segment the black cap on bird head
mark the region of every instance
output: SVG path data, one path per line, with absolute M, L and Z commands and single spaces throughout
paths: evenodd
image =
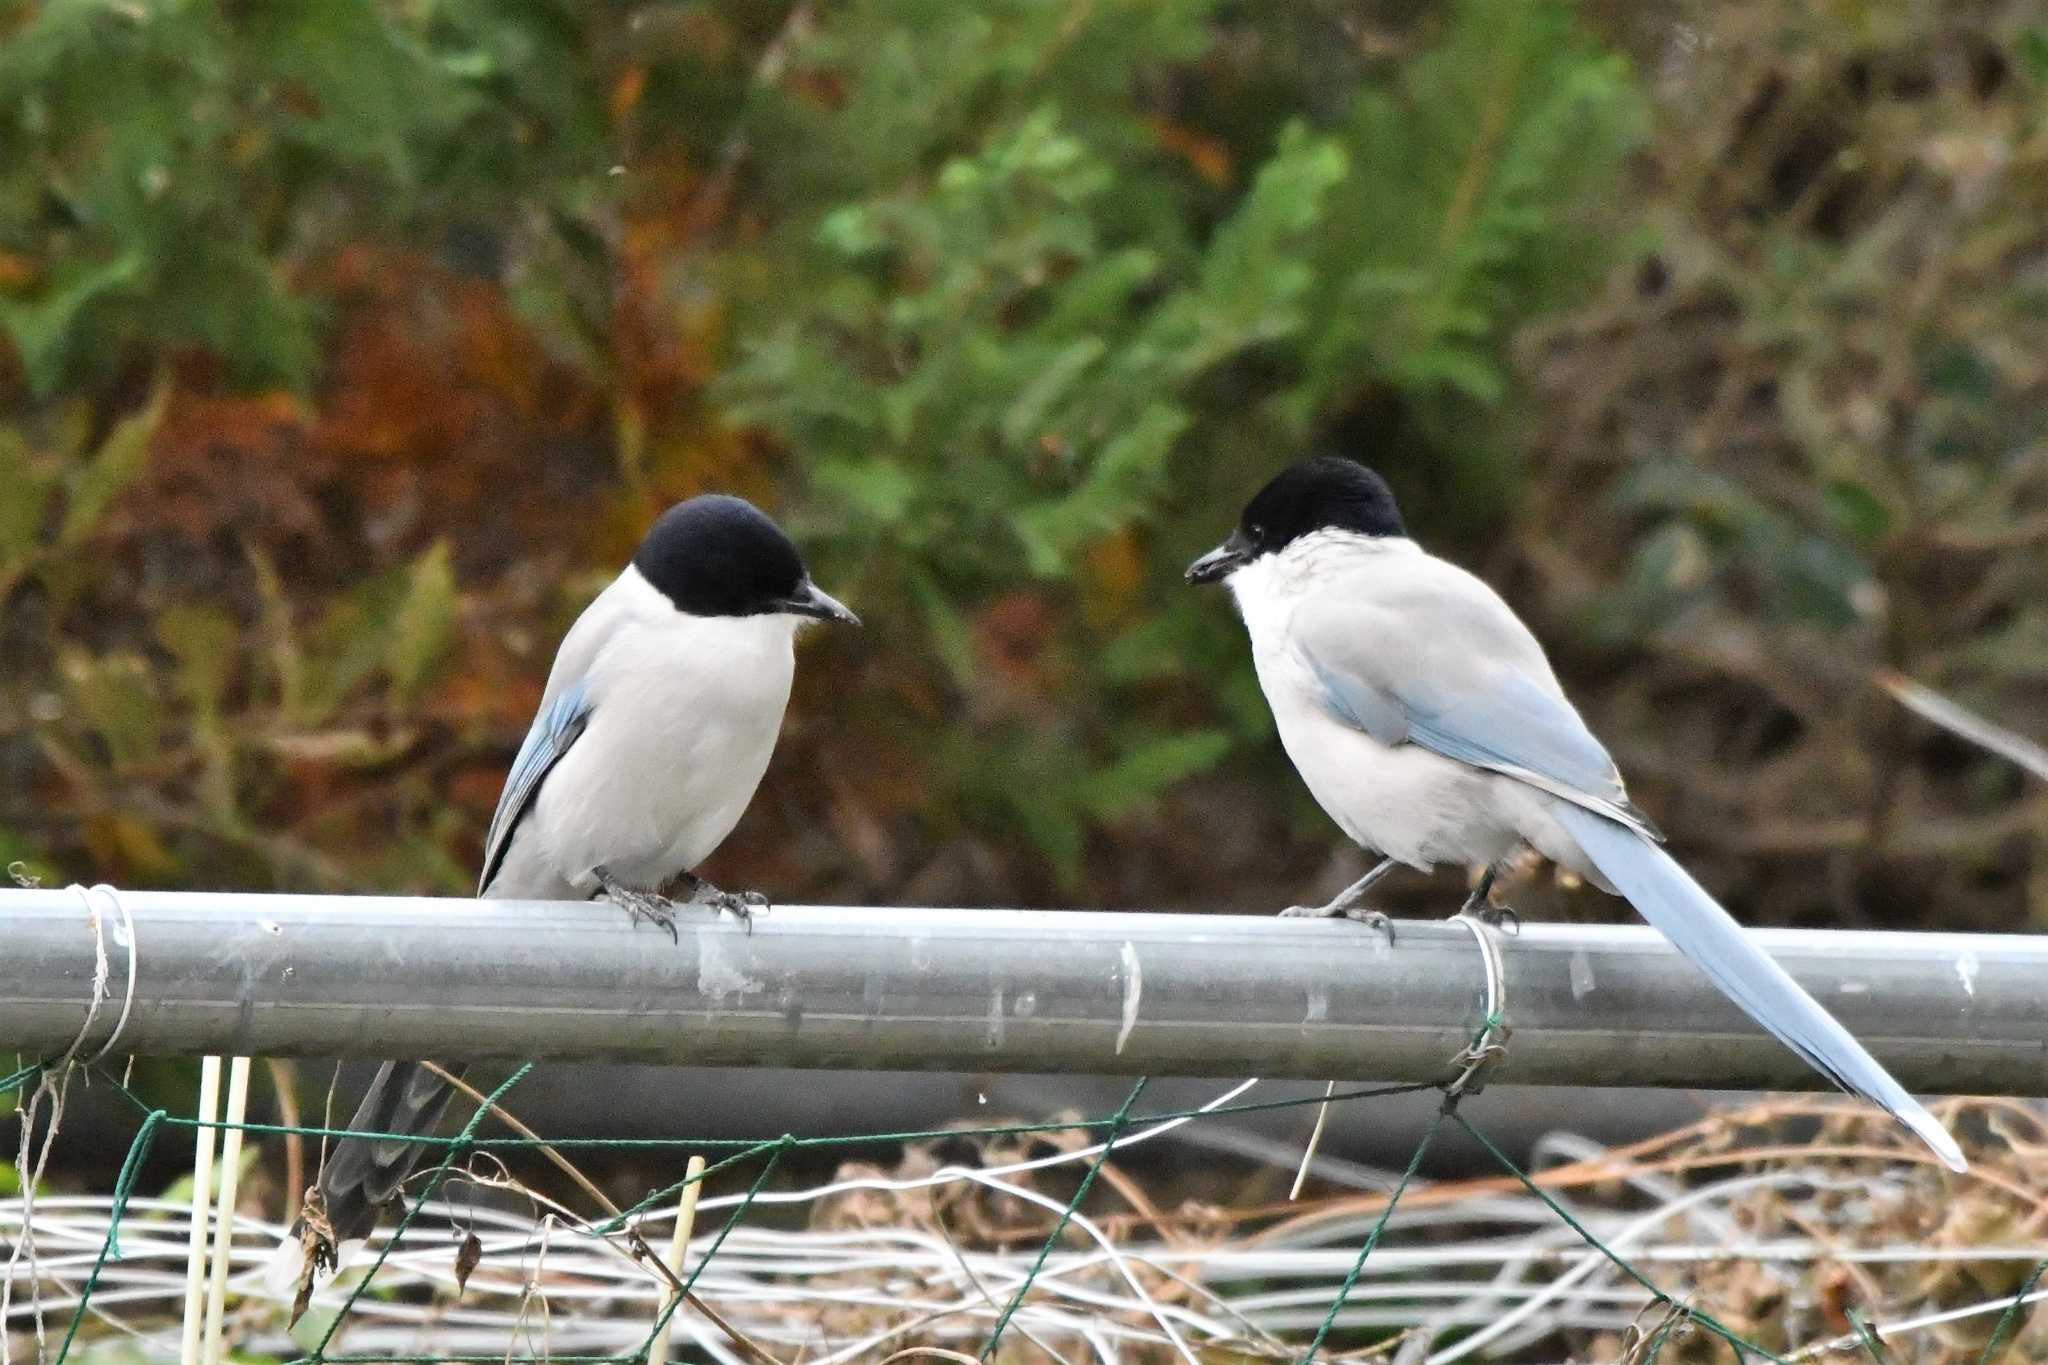
M 798 551 L 774 521 L 741 497 L 710 493 L 673 505 L 655 521 L 638 548 L 631 563 L 650 584 L 665 595 L 678 610 L 692 615 L 731 617 L 781 613 L 858 625 L 856 615 L 814 585 Z
M 1376 472 L 1357 462 L 1337 456 L 1322 456 L 1294 465 L 1273 478 L 1248 503 L 1235 530 L 1222 544 L 1193 562 L 1186 571 L 1189 582 L 1204 583 L 1222 579 L 1261 556 L 1281 550 L 1299 538 L 1322 530 L 1339 530 L 1372 537 L 1406 537 L 1407 531 L 1390 488 Z

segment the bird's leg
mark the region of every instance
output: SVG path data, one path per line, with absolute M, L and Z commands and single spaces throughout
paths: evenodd
M 764 894 L 757 891 L 729 892 L 721 890 L 692 871 L 683 870 L 666 885 L 682 889 L 690 902 L 704 904 L 717 910 L 732 914 L 746 926 L 748 933 L 752 932 L 752 915 L 770 909 L 770 901 Z
M 1385 934 L 1390 946 L 1395 938 L 1391 920 L 1382 912 L 1358 908 L 1371 887 L 1396 867 L 1395 859 L 1383 858 L 1379 863 L 1326 904 L 1318 907 L 1292 906 L 1280 912 L 1280 917 L 1313 918 L 1345 917 L 1357 920 Z
M 1477 918 L 1491 927 L 1511 933 L 1519 933 L 1521 921 L 1518 913 L 1510 907 L 1492 905 L 1489 900 L 1489 894 L 1496 879 L 1496 870 L 1488 865 L 1477 885 L 1460 907 L 1459 916 Z
M 626 910 L 634 923 L 644 919 L 668 931 L 673 941 L 679 941 L 673 901 L 658 892 L 651 893 L 624 886 L 604 865 L 597 865 L 592 870 L 605 897 Z

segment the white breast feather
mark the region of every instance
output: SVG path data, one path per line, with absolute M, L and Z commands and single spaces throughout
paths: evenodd
M 1286 751 L 1316 800 L 1346 834 L 1360 844 L 1415 867 L 1427 868 L 1438 862 L 1491 863 L 1509 855 L 1523 836 L 1515 826 L 1537 818 L 1527 799 L 1501 788 L 1520 786 L 1411 744 L 1388 746 L 1332 716 L 1322 703 L 1323 688 L 1290 640 L 1288 626 L 1294 612 L 1311 593 L 1331 590 L 1353 575 L 1393 576 L 1421 572 L 1428 557 L 1412 541 L 1328 531 L 1304 537 L 1279 553 L 1264 556 L 1234 573 L 1228 581 L 1246 622 L 1258 676 Z M 1404 648 L 1401 639 L 1388 639 L 1386 649 Z
M 706 859 L 734 828 L 760 784 L 778 736 L 793 678 L 795 618 L 783 614 L 702 618 L 681 613 L 631 570 L 606 593 L 605 617 L 586 666 L 593 708 L 588 728 L 545 780 L 507 860 L 511 894 L 542 894 L 517 888 L 552 880 L 583 895 L 595 887 L 589 869 L 601 863 L 628 885 L 648 889 Z

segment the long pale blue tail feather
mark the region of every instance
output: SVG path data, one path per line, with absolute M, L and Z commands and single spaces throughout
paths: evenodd
M 1765 952 L 1677 862 L 1633 830 L 1613 820 L 1560 800 L 1553 810 L 1593 863 L 1638 912 L 1748 1015 L 1841 1088 L 1870 1100 L 1907 1127 L 1953 1170 L 1966 1171 L 1967 1163 L 1952 1135 L 1880 1065 L 1852 1035 Z

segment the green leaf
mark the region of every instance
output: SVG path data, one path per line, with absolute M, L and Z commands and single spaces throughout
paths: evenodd
M 1542 302 L 1594 276 L 1607 257 L 1585 226 L 1589 207 L 1648 124 L 1645 104 L 1624 60 L 1598 46 L 1558 0 L 1459 0 L 1438 44 L 1400 67 L 1398 89 L 1367 87 L 1358 96 L 1346 135 L 1347 150 L 1359 171 L 1339 192 L 1316 250 L 1328 286 L 1320 291 L 1311 384 L 1323 390 L 1353 387 L 1362 369 L 1387 375 L 1407 391 L 1444 388 L 1488 407 L 1505 396 L 1504 339 L 1517 321 Z
M 971 631 L 961 612 L 927 574 L 913 570 L 909 580 L 913 596 L 921 614 L 932 646 L 955 686 L 964 690 L 972 686 L 979 669 Z
M 457 590 L 447 542 L 438 541 L 415 560 L 408 571 L 406 592 L 399 602 L 390 623 L 383 662 L 400 701 L 411 701 L 449 647 L 457 606 Z
M 887 239 L 877 224 L 874 213 L 866 205 L 846 205 L 823 216 L 816 231 L 816 238 L 820 245 L 847 258 L 859 258 L 880 250 L 887 244 Z
M 1088 336 L 1073 340 L 1051 357 L 1036 374 L 1023 384 L 1001 419 L 1001 431 L 1012 447 L 1026 447 L 1038 437 L 1051 410 L 1071 393 L 1088 369 L 1099 361 L 1107 350 L 1107 345 L 1100 337 Z
M 455 587 L 446 544 L 438 543 L 408 565 L 400 566 L 362 583 L 332 603 L 302 641 L 302 679 L 290 719 L 301 726 L 319 725 L 329 719 L 357 686 L 380 669 L 390 677 L 401 700 L 415 693 L 448 642 L 455 611 Z
M 301 88 L 309 96 L 276 124 L 278 135 L 338 160 L 376 167 L 402 189 L 409 189 L 419 174 L 419 150 L 431 144 L 431 133 L 456 127 L 478 107 L 478 94 L 443 68 L 380 6 L 355 4 L 294 3 L 257 5 L 241 18 L 240 44 L 269 79 Z
M 1128 247 L 1108 254 L 1088 264 L 1062 285 L 1042 330 L 1048 335 L 1061 336 L 1097 331 L 1118 325 L 1136 292 L 1157 276 L 1162 264 L 1156 252 L 1140 247 Z
M 1398 358 L 1392 364 L 1393 376 L 1405 387 L 1422 388 L 1439 385 L 1455 390 L 1483 405 L 1496 404 L 1503 398 L 1508 380 L 1503 367 L 1486 352 L 1456 345 L 1441 338 L 1436 345 Z
M 1838 478 L 1828 483 L 1823 490 L 1825 504 L 1834 523 L 1865 545 L 1875 544 L 1889 532 L 1893 523 L 1892 510 L 1865 485 Z
M 811 470 L 811 482 L 824 495 L 846 506 L 860 517 L 887 528 L 899 525 L 921 490 L 919 478 L 896 461 L 879 456 L 863 460 L 826 459 Z
M 1016 532 L 1026 550 L 1030 571 L 1044 578 L 1064 574 L 1073 551 L 1086 541 L 1122 527 L 1148 504 L 1153 485 L 1162 478 L 1171 447 L 1192 421 L 1187 411 L 1158 402 L 1145 409 L 1131 426 L 1108 442 L 1091 463 L 1081 484 L 1062 498 L 1022 509 L 1014 518 Z
M 167 407 L 170 390 L 169 381 L 159 381 L 144 408 L 118 421 L 103 443 L 70 478 L 68 502 L 57 539 L 61 546 L 74 546 L 91 534 L 114 498 L 137 479 L 146 468 L 151 441 Z
M 293 627 L 291 606 L 277 567 L 259 547 L 251 546 L 246 552 L 250 580 L 261 608 L 262 634 L 268 647 L 261 656 L 268 665 L 268 682 L 274 687 L 280 712 L 291 718 L 305 713 L 307 684 L 305 653 Z
M 40 548 L 40 535 L 48 498 L 57 481 L 53 462 L 36 459 L 19 430 L 0 426 L 0 487 L 9 491 L 0 498 L 0 598 L 34 560 Z
M 39 398 L 51 395 L 64 377 L 75 344 L 82 315 L 91 304 L 133 282 L 141 274 L 144 261 L 140 254 L 131 250 L 102 263 L 68 261 L 59 266 L 40 295 L 30 300 L 0 299 L 0 329 L 6 330 L 20 356 L 32 390 Z
M 169 607 L 159 615 L 154 629 L 159 641 L 176 659 L 178 688 L 187 702 L 204 717 L 216 716 L 235 662 L 240 633 L 237 624 L 221 609 L 207 605 L 181 604 Z
M 1130 747 L 1112 766 L 1088 778 L 1082 799 L 1087 809 L 1098 818 L 1109 820 L 1125 816 L 1180 781 L 1213 767 L 1230 750 L 1232 739 L 1224 730 L 1208 728 L 1149 739 Z
M 1947 397 L 1968 403 L 1983 404 L 1995 398 L 1999 387 L 1996 372 L 1975 348 L 1959 342 L 1940 347 L 1924 364 L 1926 384 L 1933 390 Z
M 1299 124 L 1289 126 L 1234 213 L 1215 233 L 1201 261 L 1198 279 L 1157 307 L 1140 336 L 1118 357 L 1118 379 L 1125 384 L 1185 383 L 1247 347 L 1295 335 L 1304 321 L 1303 305 L 1315 277 L 1302 249 L 1312 228 L 1320 221 L 1331 190 L 1346 178 L 1349 160 L 1334 139 L 1312 135 Z
M 2048 29 L 2041 26 L 2031 26 L 2022 31 L 2018 38 L 2016 45 L 2028 76 L 2037 84 L 2048 86 Z
M 60 659 L 60 673 L 65 684 L 66 710 L 104 743 L 110 765 L 117 770 L 135 769 L 155 761 L 161 750 L 163 716 L 149 669 L 139 656 L 127 653 L 96 657 L 72 650 Z
M 310 380 L 319 358 L 315 330 L 318 308 L 291 292 L 279 267 L 250 244 L 183 235 L 165 246 L 177 258 L 176 270 L 156 289 L 156 302 L 163 316 L 152 324 L 157 334 L 173 344 L 201 343 L 227 360 L 238 380 L 245 383 L 278 383 L 302 390 Z
M 1031 767 L 1046 768 L 1049 750 L 1026 762 L 1017 762 L 1013 752 L 1010 769 L 1020 779 L 1006 785 L 1001 805 L 1008 820 L 1021 830 L 1030 844 L 1050 864 L 1062 887 L 1072 887 L 1079 879 L 1087 834 L 1081 818 L 1083 811 L 1072 802 L 1069 791 L 1051 779 L 1049 773 L 1031 773 Z
M 1351 160 L 1336 139 L 1314 135 L 1298 122 L 1284 129 L 1272 157 L 1261 168 L 1251 190 L 1228 222 L 1216 233 L 1202 263 L 1200 291 L 1214 305 L 1227 303 L 1243 317 L 1271 309 L 1275 294 L 1286 303 L 1307 284 L 1306 267 L 1295 254 L 1304 236 L 1321 221 L 1330 191 L 1347 177 Z

